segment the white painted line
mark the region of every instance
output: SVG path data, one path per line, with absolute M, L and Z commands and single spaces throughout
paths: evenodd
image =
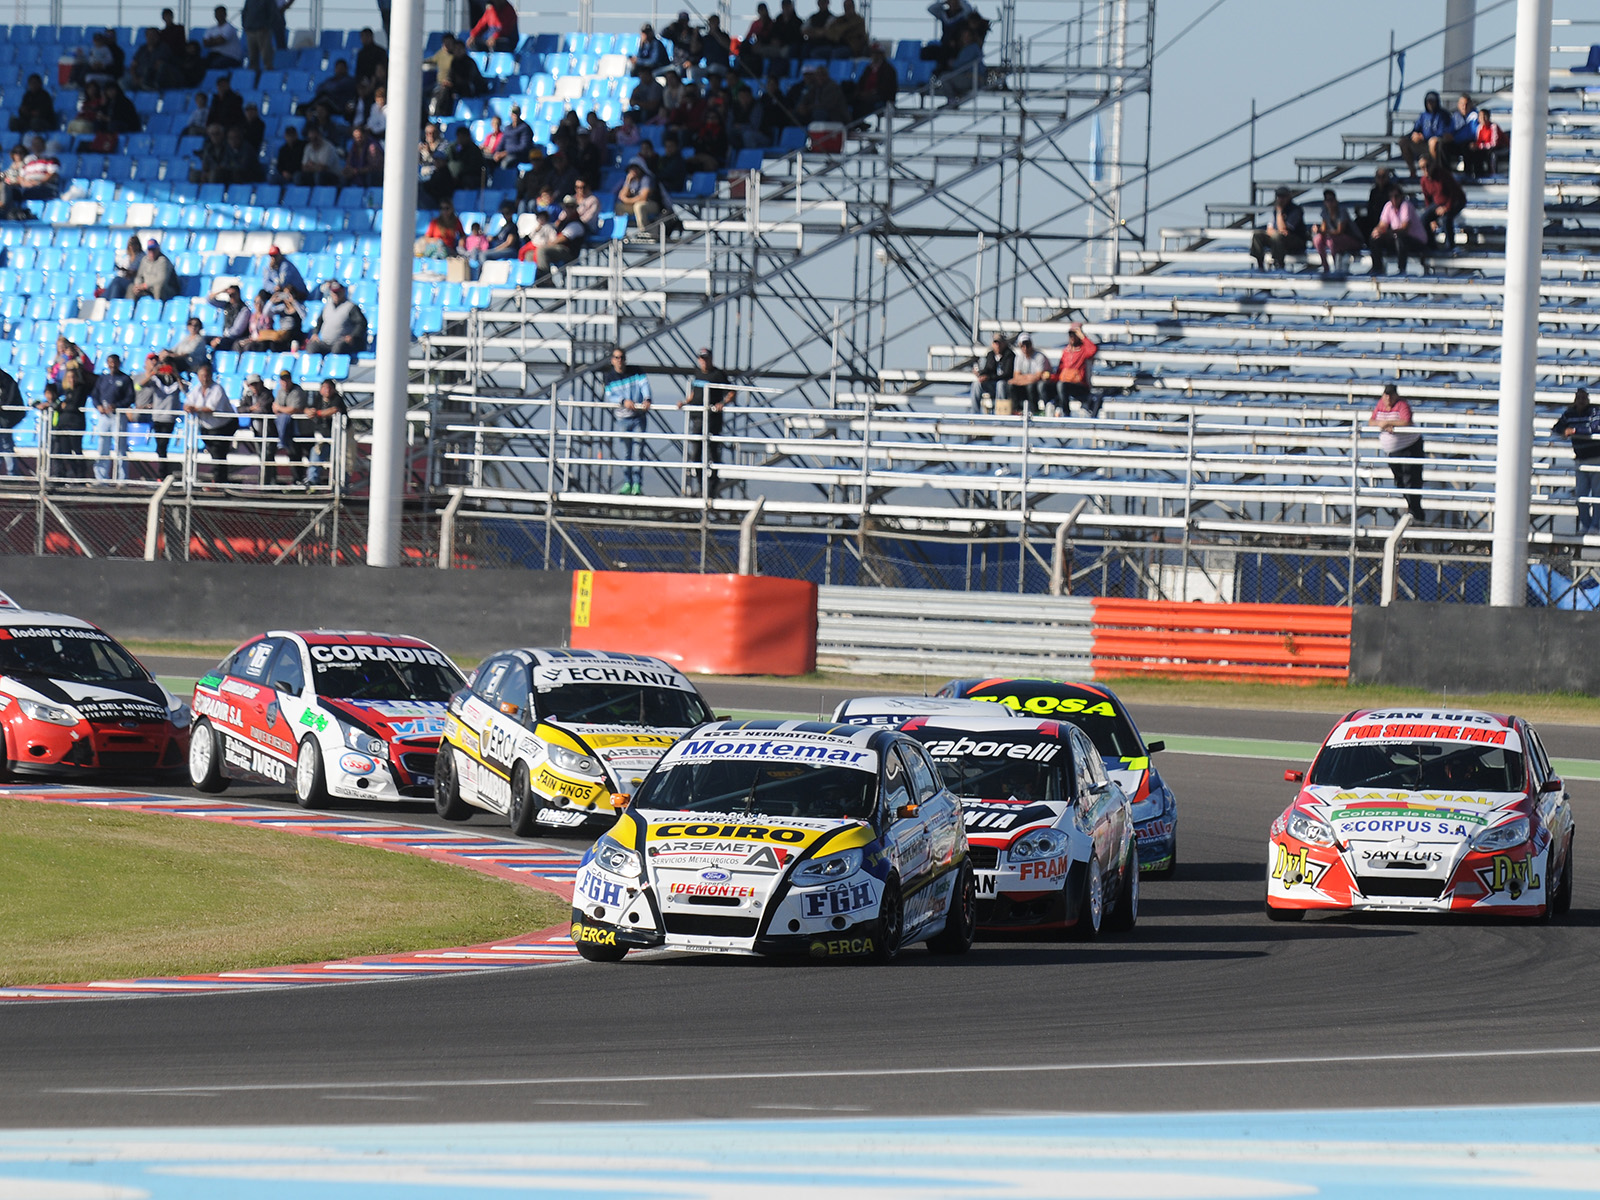
M 699 1082 L 766 1081 L 851 1078 L 998 1075 L 1209 1068 L 1241 1068 L 1430 1061 L 1462 1061 L 1600 1055 L 1600 1046 L 1342 1055 L 1092 1062 L 1000 1066 L 996 1065 L 775 1072 L 748 1072 L 480 1079 L 459 1080 L 353 1081 L 126 1087 L 78 1087 L 43 1089 L 51 1094 L 136 1095 L 181 1095 L 195 1093 L 298 1091 L 336 1089 L 455 1089 L 460 1088 Z

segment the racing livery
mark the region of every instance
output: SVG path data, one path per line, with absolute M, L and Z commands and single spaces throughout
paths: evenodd
M 821 959 L 890 960 L 905 946 L 924 941 L 936 953 L 963 954 L 972 942 L 977 905 L 959 801 L 941 783 L 933 763 L 915 742 L 890 729 L 812 721 L 719 721 L 695 729 L 665 754 L 614 826 L 585 854 L 575 880 L 572 937 L 584 958 L 615 962 L 633 948 L 662 946 L 682 950 L 736 954 L 799 954 Z
M 190 781 L 199 791 L 220 792 L 235 778 L 291 787 L 303 808 L 323 807 L 336 798 L 394 801 L 430 798 L 447 700 L 465 682 L 459 670 L 440 650 L 419 639 L 390 633 L 274 631 L 249 640 L 196 684 L 192 704 L 196 719 L 188 757 Z
M 1103 757 L 1106 769 L 1132 802 L 1142 874 L 1154 878 L 1169 878 L 1176 872 L 1178 861 L 1176 798 L 1150 759 L 1165 748 L 1162 741 L 1146 743 L 1125 706 L 1111 690 L 1100 685 L 1028 678 L 952 680 L 936 694 L 998 703 L 1025 716 L 1052 717 L 1070 722 L 1083 730 Z
M 0 594 L 0 735 L 4 741 L 3 768 L 6 776 L 82 776 L 97 772 L 151 773 L 181 770 L 187 750 L 190 710 L 160 684 L 127 650 L 93 624 L 68 615 L 24 610 Z
M 1537 733 L 1521 718 L 1468 710 L 1396 709 L 1352 711 L 1335 726 L 1307 772 L 1286 771 L 1286 780 L 1303 783 L 1298 795 L 1271 826 L 1267 850 L 1265 912 L 1275 920 L 1298 920 L 1311 910 L 1464 911 L 1490 915 L 1546 918 L 1567 912 L 1571 905 L 1574 817 L 1563 782 L 1552 770 Z
M 507 816 L 514 834 L 527 837 L 537 826 L 574 827 L 596 817 L 610 821 L 659 759 L 685 732 L 711 718 L 710 709 L 688 678 L 658 658 L 613 652 L 532 648 L 506 650 L 487 658 L 471 676 L 468 688 L 451 698 L 435 795 L 438 814 L 450 820 L 466 820 L 474 806 Z
M 979 928 L 993 931 L 1049 930 L 1088 940 L 1107 929 L 1130 930 L 1138 921 L 1139 873 L 1131 805 L 1082 729 L 1064 721 L 953 715 L 911 719 L 901 731 L 919 741 L 937 765 L 947 788 L 960 798 L 977 884 Z
M 986 702 L 939 697 L 888 695 L 853 698 L 843 701 L 836 707 L 832 718 L 835 723 L 878 725 L 900 725 L 916 716 L 963 715 L 995 715 L 995 706 Z

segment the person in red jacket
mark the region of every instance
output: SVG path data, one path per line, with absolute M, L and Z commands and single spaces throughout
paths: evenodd
M 1445 254 L 1453 254 L 1455 249 L 1455 219 L 1466 206 L 1466 195 L 1460 183 L 1443 159 L 1423 156 L 1420 160 L 1423 170 L 1420 184 L 1424 199 L 1424 216 L 1431 234 L 1442 230 Z
M 1505 131 L 1493 121 L 1491 110 L 1482 107 L 1479 111 L 1476 137 L 1466 151 L 1465 158 L 1467 166 L 1476 177 L 1498 174 L 1500 160 L 1508 151 L 1509 139 Z
M 1058 371 L 1056 376 L 1063 414 L 1070 415 L 1070 401 L 1077 400 L 1087 414 L 1098 418 L 1100 405 L 1091 388 L 1091 362 L 1099 348 L 1083 334 L 1082 325 L 1076 322 L 1069 326 L 1068 345 L 1062 352 Z
M 513 6 L 506 0 L 488 0 L 482 16 L 469 33 L 467 44 L 468 50 L 476 50 L 515 52 L 519 39 L 517 14 Z

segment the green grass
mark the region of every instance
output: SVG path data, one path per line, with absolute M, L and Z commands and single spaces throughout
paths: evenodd
M 173 817 L 0 799 L 0 985 L 82 981 L 110 977 L 187 974 L 473 944 L 548 927 L 567 918 L 571 906 L 554 895 L 422 858 L 316 838 Z

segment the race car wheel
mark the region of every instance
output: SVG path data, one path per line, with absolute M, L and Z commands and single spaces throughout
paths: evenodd
M 1563 915 L 1570 911 L 1572 901 L 1573 883 L 1573 844 L 1575 835 L 1571 835 L 1567 840 L 1560 881 L 1551 898 L 1551 905 L 1554 915 Z
M 1127 932 L 1135 927 L 1138 915 L 1139 895 L 1139 870 L 1136 844 L 1130 844 L 1128 854 L 1123 866 L 1121 882 L 1114 907 L 1105 920 L 1105 928 L 1119 932 Z
M 454 749 L 447 744 L 440 748 L 435 770 L 435 807 L 437 815 L 446 820 L 458 822 L 469 820 L 472 808 L 461 798 Z
M 225 791 L 231 781 L 221 772 L 222 758 L 220 738 L 209 721 L 202 718 L 192 729 L 189 748 L 188 761 L 189 782 L 197 791 L 214 794 Z
M 1079 901 L 1077 922 L 1071 929 L 1074 940 L 1091 941 L 1098 938 L 1102 930 L 1105 917 L 1105 901 L 1103 873 L 1097 858 L 1091 856 L 1087 865 Z
M 873 927 L 871 961 L 878 963 L 888 963 L 897 956 L 904 933 L 904 910 L 899 881 L 892 878 L 885 883 L 879 907 L 879 916 Z
M 926 943 L 929 951 L 936 954 L 963 954 L 970 950 L 976 931 L 976 889 L 975 876 L 969 863 L 963 864 L 952 895 L 945 928 Z
M 330 799 L 326 787 L 324 768 L 320 749 L 313 737 L 308 736 L 301 742 L 297 758 L 295 776 L 295 795 L 300 806 L 306 809 L 319 809 L 327 806 Z
M 532 791 L 526 764 L 518 764 L 514 769 L 510 789 L 510 803 L 507 815 L 512 834 L 519 837 L 528 837 L 532 835 L 537 824 L 539 813 L 544 806 L 540 797 Z

